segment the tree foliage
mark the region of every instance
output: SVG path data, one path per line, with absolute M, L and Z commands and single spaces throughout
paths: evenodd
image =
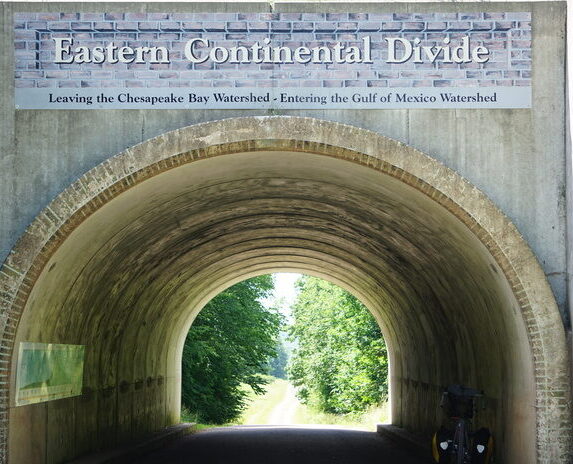
M 362 411 L 370 405 L 378 403 L 387 396 L 387 352 L 379 327 L 370 312 L 352 295 L 335 285 L 318 278 L 304 276 L 297 281 L 299 291 L 293 310 L 294 322 L 290 329 L 290 334 L 298 343 L 289 364 L 289 377 L 298 388 L 298 395 L 302 402 L 309 403 L 326 412 L 342 414 Z
M 247 392 L 240 385 L 247 384 L 258 394 L 264 393 L 264 385 L 268 382 L 263 374 L 267 372 L 269 359 L 275 357 L 282 317 L 276 310 L 265 308 L 259 301 L 269 295 L 273 288 L 272 276 L 264 275 L 241 282 L 225 290 L 210 301 L 201 311 L 194 322 L 187 336 L 183 352 L 182 371 L 182 404 L 203 423 L 224 423 L 235 419 L 245 407 Z
M 286 372 L 286 368 L 288 360 L 288 354 L 283 342 L 280 337 L 276 348 L 277 352 L 277 355 L 269 361 L 268 373 L 273 377 L 281 379 L 286 379 L 287 375 Z

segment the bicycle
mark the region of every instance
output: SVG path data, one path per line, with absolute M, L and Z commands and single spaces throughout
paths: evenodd
M 472 432 L 472 420 L 475 414 L 477 399 L 483 399 L 483 392 L 460 385 L 450 385 L 443 393 L 440 405 L 446 412 L 453 426 L 452 428 L 441 427 L 434 435 L 432 441 L 432 455 L 436 463 L 443 464 L 487 464 L 491 462 L 493 447 L 493 439 L 489 430 L 481 427 L 477 432 Z

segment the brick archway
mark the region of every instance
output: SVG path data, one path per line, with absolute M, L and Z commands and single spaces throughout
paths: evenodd
M 91 170 L 63 192 L 38 215 L 9 255 L 0 272 L 2 316 L 2 364 L 7 367 L 0 372 L 3 387 L 1 420 L 3 425 L 2 441 L 5 454 L 10 419 L 11 371 L 18 325 L 37 281 L 51 257 L 66 240 L 85 220 L 121 194 L 157 175 L 194 162 L 236 153 L 271 152 L 309 153 L 347 161 L 379 172 L 417 190 L 457 218 L 484 246 L 502 271 L 517 303 L 529 344 L 528 358 L 532 366 L 535 392 L 537 463 L 566 463 L 570 452 L 570 382 L 567 351 L 564 330 L 552 292 L 534 255 L 515 227 L 485 195 L 454 172 L 428 156 L 401 143 L 359 128 L 308 118 L 282 117 L 254 117 L 224 120 L 197 125 L 170 132 L 131 148 Z

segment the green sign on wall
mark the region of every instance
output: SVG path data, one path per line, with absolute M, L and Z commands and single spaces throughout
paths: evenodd
M 38 343 L 20 342 L 17 372 L 16 405 L 18 406 L 42 402 L 80 395 L 82 388 L 85 346 L 80 345 L 50 344 Z

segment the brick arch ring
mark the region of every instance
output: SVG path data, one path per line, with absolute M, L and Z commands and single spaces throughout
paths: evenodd
M 71 185 L 56 198 L 36 217 L 16 244 L 0 270 L 0 330 L 2 334 L 0 379 L 1 385 L 0 435 L 5 457 L 9 419 L 10 377 L 16 330 L 30 294 L 45 265 L 58 248 L 81 222 L 109 201 L 135 185 L 160 173 L 194 161 L 234 153 L 257 151 L 288 151 L 305 152 L 339 158 L 368 167 L 393 177 L 417 189 L 457 217 L 484 245 L 503 271 L 518 303 L 527 333 L 533 366 L 536 401 L 537 462 L 564 462 L 570 451 L 570 381 L 566 337 L 555 299 L 541 267 L 527 244 L 513 224 L 483 193 L 456 173 L 425 154 L 404 144 L 370 131 L 347 125 L 309 118 L 270 116 L 260 117 L 234 118 L 195 125 L 167 133 L 128 149 L 92 169 Z

